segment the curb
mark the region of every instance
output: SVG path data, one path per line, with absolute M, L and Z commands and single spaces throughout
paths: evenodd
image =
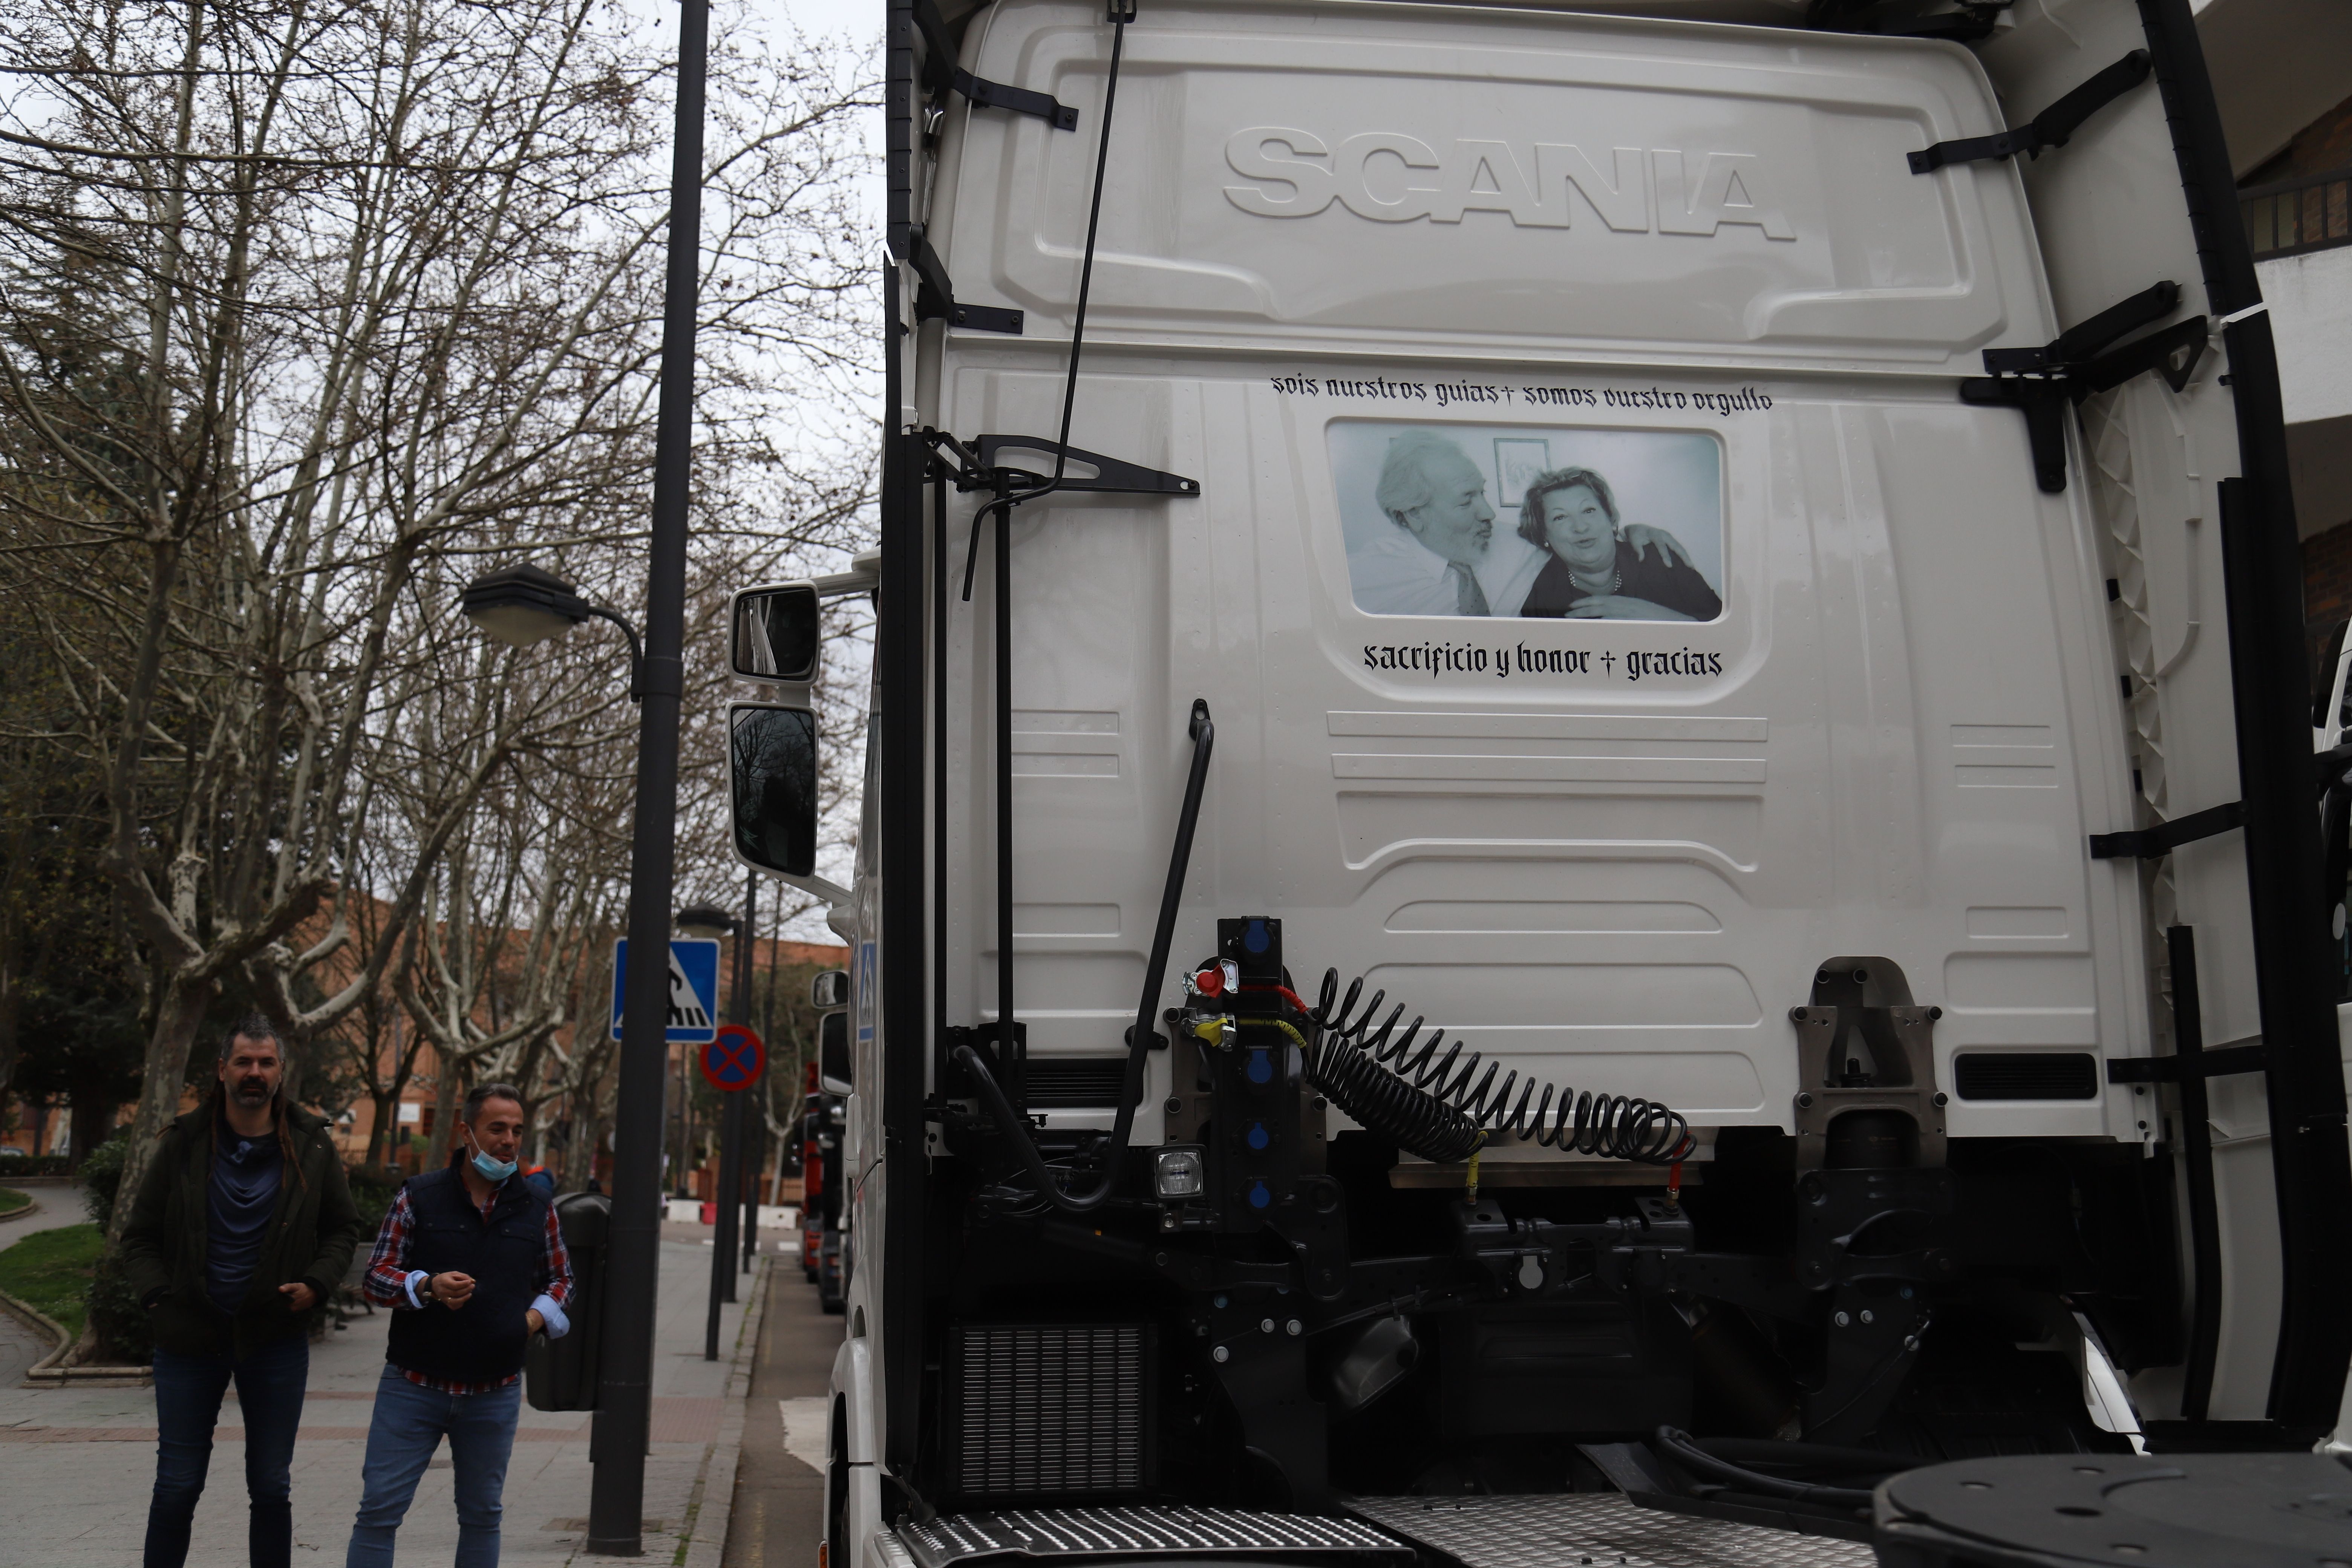
M 730 1362 L 719 1435 L 708 1450 L 688 1506 L 686 1530 L 673 1560 L 673 1568 L 719 1568 L 725 1547 L 747 1414 L 747 1405 L 773 1269 L 773 1258 L 764 1254 L 760 1257 Z
M 24 1300 L 0 1289 L 0 1309 L 55 1342 L 50 1352 L 26 1369 L 21 1386 L 35 1388 L 60 1386 L 69 1382 L 91 1384 L 100 1386 L 147 1386 L 152 1384 L 152 1368 L 149 1365 L 109 1365 L 68 1366 L 61 1363 L 72 1353 L 76 1344 L 61 1325 Z
M 27 1217 L 42 1211 L 42 1206 L 37 1199 L 25 1205 L 0 1214 L 0 1225 Z
M 47 1365 L 60 1351 L 69 1346 L 70 1339 L 62 1326 L 24 1300 L 0 1289 L 0 1309 L 53 1342 L 51 1352 L 34 1365 L 36 1370 Z

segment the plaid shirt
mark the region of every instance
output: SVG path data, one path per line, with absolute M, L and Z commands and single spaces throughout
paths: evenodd
M 428 1276 L 408 1267 L 415 1220 L 409 1195 L 404 1186 L 396 1195 L 386 1215 L 362 1281 L 362 1293 L 371 1300 L 397 1310 L 425 1310 L 426 1302 L 419 1294 Z M 547 1210 L 541 1293 L 531 1304 L 546 1321 L 551 1338 L 559 1337 L 570 1328 L 564 1314 L 575 1289 L 558 1219 L 551 1205 Z M 454 1394 L 478 1394 L 515 1383 L 520 1373 L 495 1383 L 473 1383 L 433 1377 L 403 1368 L 403 1375 L 415 1384 Z M 504 1186 L 502 1182 L 478 1207 L 486 1220 Z

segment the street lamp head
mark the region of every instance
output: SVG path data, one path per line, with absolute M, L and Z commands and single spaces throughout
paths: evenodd
M 592 608 L 571 584 L 542 570 L 528 564 L 519 564 L 483 574 L 469 584 L 460 595 L 461 611 L 490 637 L 514 647 L 525 647 L 562 633 L 589 617 Z
M 678 930 L 691 939 L 716 940 L 732 932 L 737 923 L 734 916 L 725 910 L 708 905 L 697 905 L 679 910 L 675 922 Z

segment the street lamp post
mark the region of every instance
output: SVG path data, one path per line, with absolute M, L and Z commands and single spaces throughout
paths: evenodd
M 748 1099 L 753 1084 L 748 1084 L 727 1095 L 722 1120 L 721 1171 L 714 1266 L 714 1286 L 723 1289 L 723 1300 L 731 1303 L 738 1300 L 735 1253 L 741 1236 L 742 1172 L 747 1136 Z M 758 874 L 747 870 L 743 921 L 737 931 L 730 1021 L 748 1027 L 751 1021 L 751 964 L 755 949 Z M 715 1359 L 716 1343 L 706 1359 Z
M 668 937 L 673 884 L 688 506 L 709 0 L 681 0 L 679 56 L 647 589 L 646 645 L 635 682 L 641 704 L 630 895 L 627 994 L 641 1000 L 625 1012 L 617 1087 L 615 1152 L 604 1330 L 587 1546 L 593 1554 L 640 1555 L 657 1273 L 662 1088 L 666 1056 Z

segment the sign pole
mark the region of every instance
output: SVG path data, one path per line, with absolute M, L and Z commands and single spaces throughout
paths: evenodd
M 637 675 L 640 719 L 630 880 L 628 992 L 639 1000 L 625 1016 L 617 1076 L 614 1179 L 595 1432 L 587 1550 L 602 1555 L 640 1556 L 659 1246 L 660 1162 L 667 1010 L 654 1000 L 668 995 L 668 941 L 674 874 L 696 330 L 709 0 L 682 0 L 653 502 L 649 533 L 646 649 Z
M 741 1089 L 723 1095 L 720 1167 L 715 1191 L 712 1269 L 707 1312 L 705 1361 L 714 1363 L 718 1359 L 720 1305 L 736 1300 L 734 1257 L 740 1215 L 744 1108 Z M 729 1014 L 731 1024 L 749 1026 L 751 1003 L 750 967 L 751 923 L 756 918 L 757 872 L 746 872 L 745 920 L 736 929 L 732 992 Z

